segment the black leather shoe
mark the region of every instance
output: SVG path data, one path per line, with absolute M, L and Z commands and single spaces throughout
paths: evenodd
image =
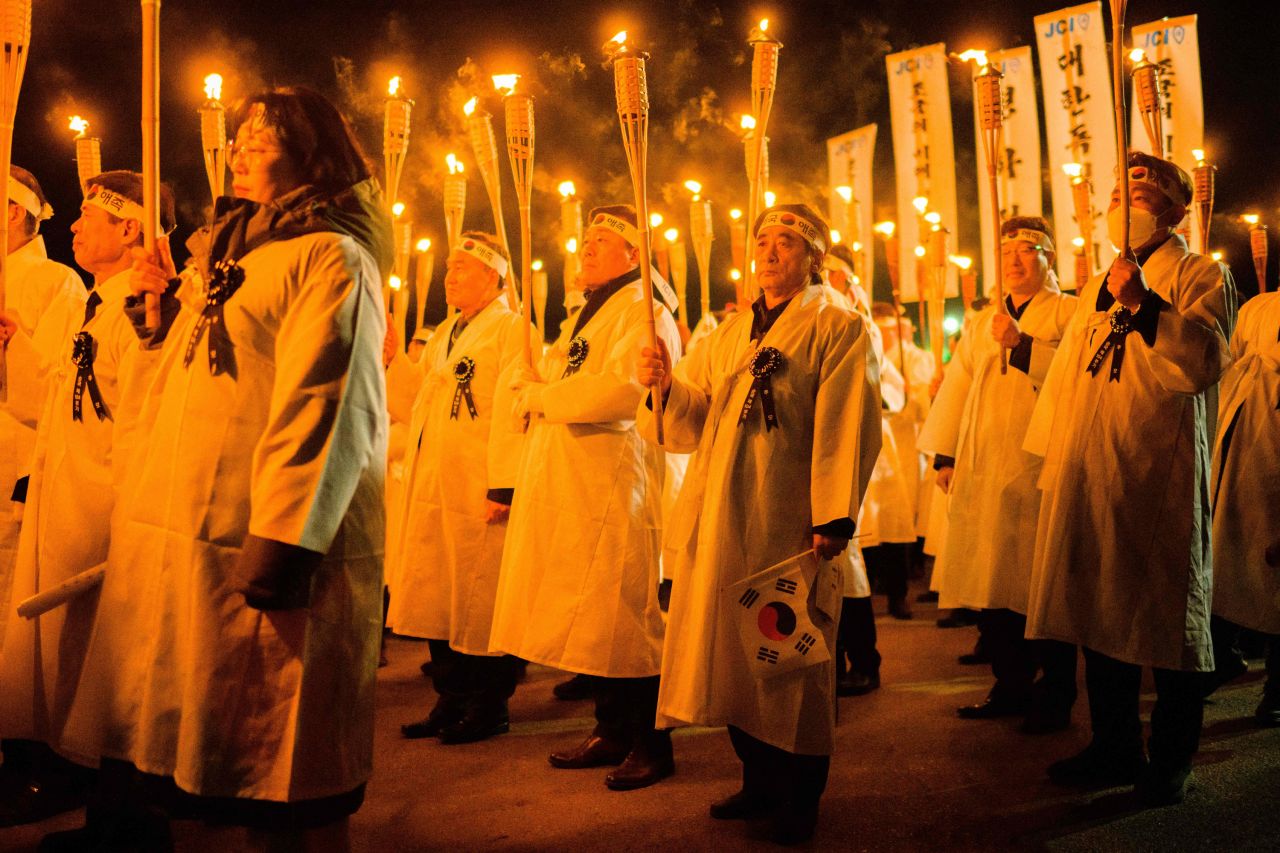
M 65 780 L 47 783 L 31 780 L 0 802 L 0 827 L 10 827 L 39 822 L 55 815 L 83 807 L 86 799 L 85 791 Z
M 588 677 L 579 674 L 555 685 L 552 690 L 556 699 L 567 701 L 577 701 L 589 699 L 592 695 L 591 683 Z
M 780 810 L 775 817 L 770 832 L 770 841 L 783 846 L 798 846 L 811 840 L 816 829 L 818 814 L 818 807 L 799 807 L 788 805 Z
M 423 721 L 401 725 L 402 735 L 408 739 L 420 739 L 438 736 L 447 727 L 460 720 L 463 715 L 460 710 L 444 707 L 439 703 Z
M 673 755 L 669 733 L 662 731 L 641 738 L 637 746 L 630 751 L 620 766 L 605 777 L 605 785 L 612 790 L 634 790 L 650 786 L 672 775 L 675 770 Z
M 837 696 L 861 696 L 879 688 L 880 684 L 879 672 L 868 675 L 851 671 L 837 680 Z
M 1264 691 L 1263 697 L 1255 712 L 1255 718 L 1260 724 L 1271 727 L 1280 726 L 1280 691 L 1273 691 L 1269 693 Z
M 1157 771 L 1153 766 L 1146 766 L 1139 775 L 1135 787 L 1135 795 L 1140 805 L 1146 808 L 1155 808 L 1179 804 L 1185 799 L 1191 777 L 1191 769 L 1189 765 L 1170 772 Z
M 934 591 L 926 591 L 916 596 L 916 602 L 923 604 L 931 604 L 939 602 L 939 593 Z
M 1134 784 L 1146 765 L 1145 759 L 1139 753 L 1127 759 L 1103 751 L 1091 745 L 1076 755 L 1051 764 L 1046 772 L 1052 783 L 1060 786 L 1099 789 Z
M 477 742 L 499 734 L 507 733 L 510 728 L 508 712 L 504 711 L 468 711 L 457 721 L 444 727 L 438 734 L 442 744 L 453 745 Z
M 709 811 L 711 818 L 719 820 L 745 820 L 765 815 L 775 807 L 776 803 L 771 802 L 767 794 L 760 792 L 749 792 L 744 789 L 711 804 Z
M 1071 714 L 1070 707 L 1063 709 L 1054 709 L 1050 710 L 1033 708 L 1019 728 L 1023 734 L 1034 735 L 1040 735 L 1054 733 L 1067 730 L 1071 725 Z
M 961 615 L 961 611 L 953 611 L 950 615 L 936 619 L 936 623 L 937 627 L 946 629 L 968 627 L 976 625 L 976 619 L 967 615 Z
M 1025 701 L 1015 701 L 988 698 L 981 703 L 970 705 L 962 706 L 957 709 L 957 714 L 961 719 L 976 720 L 992 719 L 1010 716 L 1019 716 L 1026 713 L 1029 703 Z
M 433 677 L 433 662 L 429 659 L 420 664 L 420 670 L 423 676 L 429 678 Z
M 905 597 L 891 599 L 889 603 L 889 612 L 892 617 L 899 620 L 907 621 L 913 619 L 913 613 L 909 604 Z
M 582 769 L 595 767 L 620 765 L 627 757 L 630 751 L 629 743 L 604 738 L 593 733 L 574 749 L 553 753 L 549 757 L 549 761 L 552 766 L 562 769 Z

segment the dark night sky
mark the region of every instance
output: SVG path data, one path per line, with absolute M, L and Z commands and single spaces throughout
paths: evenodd
M 452 149 L 471 162 L 462 127 L 461 105 L 471 94 L 489 92 L 488 75 L 513 70 L 522 73 L 537 98 L 535 249 L 552 271 L 552 303 L 559 302 L 556 183 L 573 178 L 586 205 L 631 199 L 614 107 L 610 73 L 601 66 L 599 45 L 623 27 L 652 54 L 649 72 L 652 94 L 651 195 L 658 210 L 685 219 L 684 179 L 697 177 L 717 206 L 719 237 L 713 279 L 723 279 L 727 265 L 727 211 L 746 195 L 741 146 L 730 127 L 749 106 L 749 53 L 744 41 L 753 20 L 768 16 L 783 43 L 775 117 L 770 126 L 773 189 L 782 197 L 825 205 L 825 138 L 871 121 L 880 123 L 875 191 L 877 216 L 892 216 L 892 158 L 883 54 L 944 40 L 949 49 L 1034 45 L 1032 18 L 1068 3 L 1007 0 L 888 2 L 699 3 L 467 2 L 432 0 L 357 3 L 225 0 L 221 4 L 169 3 L 163 8 L 162 172 L 180 197 L 180 236 L 200 222 L 207 199 L 196 114 L 203 75 L 215 69 L 225 76 L 227 102 L 262 85 L 304 83 L 327 93 L 348 113 L 374 162 L 381 163 L 381 111 L 387 78 L 399 72 L 416 103 L 411 148 L 401 192 L 420 231 L 442 242 L 444 228 L 439 193 L 444 154 Z M 44 227 L 52 255 L 69 261 L 69 227 L 79 200 L 67 115 L 81 112 L 104 139 L 105 168 L 138 166 L 139 4 L 118 1 L 38 0 L 30 59 L 18 112 L 13 161 L 36 171 L 59 215 Z M 1255 289 L 1245 232 L 1232 218 L 1251 209 L 1280 224 L 1280 198 L 1272 178 L 1280 144 L 1274 131 L 1280 84 L 1274 59 L 1280 38 L 1280 5 L 1271 0 L 1215 2 L 1130 0 L 1129 24 L 1198 12 L 1206 108 L 1206 146 L 1219 168 L 1214 244 L 1226 249 L 1243 290 Z M 954 69 L 951 78 L 961 210 L 976 211 L 975 164 L 967 71 Z M 467 227 L 491 227 L 481 184 L 471 168 Z M 503 195 L 514 250 L 518 238 L 513 187 L 503 154 Z M 959 248 L 977 256 L 977 223 L 961 222 Z M 716 301 L 730 292 L 724 281 Z

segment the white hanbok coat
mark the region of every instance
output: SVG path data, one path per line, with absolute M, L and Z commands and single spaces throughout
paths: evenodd
M 1022 332 L 1032 337 L 1030 364 L 1026 373 L 1011 366 L 1001 374 L 1001 347 L 991 336 L 995 305 L 983 309 L 958 344 L 920 436 L 919 446 L 927 455 L 941 454 L 955 459 L 948 523 L 950 531 L 941 568 L 935 564 L 934 586 L 939 592 L 939 608 L 1006 609 L 1026 613 L 1040 499 L 1038 482 L 1042 459 L 1021 449 L 1040 386 L 1077 304 L 1076 296 L 1062 294 L 1053 282 L 1031 298 L 1018 322 Z
M 129 291 L 126 271 L 96 285 L 102 301 L 86 324 L 83 306 L 72 303 L 57 365 L 50 373 L 50 389 L 39 424 L 13 587 L 14 604 L 103 563 L 107 557 L 111 517 L 134 424 L 160 352 L 144 348 L 122 308 Z M 75 691 L 97 608 L 96 589 L 32 620 L 11 618 L 6 627 L 0 665 L 0 736 L 41 741 L 59 749 L 62 729 Z M 110 416 L 99 420 L 86 389 L 82 397 L 81 421 L 73 418 L 72 405 L 78 370 L 71 360 L 72 336 L 81 329 L 95 341 L 93 373 Z M 85 763 L 93 763 L 97 756 L 76 756 Z
M 440 325 L 432 334 L 417 365 L 399 356 L 388 373 L 388 392 L 392 414 L 409 422 L 402 494 L 400 534 L 393 546 L 400 579 L 392 598 L 387 622 L 398 634 L 433 639 L 447 639 L 454 650 L 473 655 L 487 655 L 506 525 L 485 523 L 487 490 L 514 488 L 523 437 L 511 415 L 508 370 L 523 360 L 522 320 L 501 296 L 479 311 L 458 336 L 450 352 L 447 344 L 460 313 Z M 469 382 L 478 417 L 471 418 L 465 400 L 459 401 L 456 417 L 450 417 L 458 387 L 453 368 L 465 357 L 473 360 L 475 373 Z
M 648 677 L 659 673 L 664 625 L 657 598 L 664 461 L 662 451 L 641 440 L 635 428 L 635 408 L 646 392 L 633 381 L 635 358 L 648 339 L 646 313 L 656 311 L 658 332 L 675 358 L 680 354 L 679 334 L 670 313 L 647 295 L 638 280 L 614 292 L 578 333 L 589 342 L 588 356 L 577 372 L 563 379 L 573 324 L 568 322 L 537 368 L 547 383 L 543 393 L 544 414 L 532 418 L 521 459 L 503 557 L 491 642 L 492 649 L 571 672 L 610 677 Z
M 63 742 L 78 752 L 130 761 L 144 772 L 169 776 L 185 791 L 205 796 L 291 801 L 332 796 L 350 791 L 369 778 L 372 763 L 374 691 L 380 639 L 387 408 L 381 352 L 386 325 L 376 262 L 350 237 L 324 231 L 265 244 L 239 259 L 245 281 L 225 304 L 225 322 L 238 365 L 238 377 L 211 374 L 205 335 L 189 368 L 182 365 L 195 315 L 185 310 L 171 331 L 143 417 L 149 443 L 134 456 L 117 509 L 96 626 Z M 309 608 L 265 611 L 250 608 L 232 581 L 246 533 L 325 554 L 312 579 Z
M 1110 332 L 1109 313 L 1095 310 L 1099 292 L 1105 285 L 1106 271 L 1090 279 L 1054 360 L 1028 430 L 1026 450 L 1046 457 L 1040 481 L 1043 490 L 1029 601 L 1027 636 L 1076 643 L 1127 663 L 1186 671 L 1209 671 L 1213 665 L 1209 626 L 1211 595 L 1209 472 L 1210 439 L 1205 399 L 1229 363 L 1228 340 L 1234 322 L 1236 296 L 1230 273 L 1223 265 L 1188 251 L 1182 237 L 1174 235 L 1151 255 L 1142 268 L 1148 286 L 1170 306 L 1160 312 L 1154 346 L 1148 345 L 1136 330 L 1128 334 L 1119 382 L 1109 380 L 1113 354 L 1108 354 L 1096 377 L 1087 372 L 1088 364 Z
M 86 295 L 84 284 L 74 270 L 48 258 L 42 236 L 37 235 L 21 247 L 11 252 L 6 259 L 6 311 L 16 319 L 20 331 L 6 346 L 7 399 L 0 403 L 0 638 L 16 603 L 10 598 L 24 504 L 10 501 L 17 480 L 27 475 L 36 440 L 36 426 L 48 392 L 48 373 L 57 359 L 70 318 L 82 319 Z
M 833 660 L 762 680 L 755 678 L 738 630 L 739 613 L 724 600 L 724 588 L 812 547 L 812 526 L 856 517 L 880 448 L 880 396 L 876 364 L 862 319 L 834 305 L 820 287 L 810 286 L 795 296 L 758 345 L 779 349 L 786 362 L 770 379 L 779 426 L 766 432 L 758 398 L 745 424 L 738 417 L 753 381 L 747 368 L 758 347 L 750 338 L 752 312 L 732 314 L 700 347 L 677 365 L 666 411 L 666 439 L 673 451 L 695 451 L 673 524 L 666 532 L 667 548 L 680 554 L 679 582 L 674 585 L 663 657 L 657 726 L 731 724 L 770 744 L 798 754 L 830 754 L 834 743 L 834 665 Z M 823 561 L 810 585 L 809 615 L 834 650 L 842 581 L 824 576 L 842 569 Z M 646 438 L 654 440 L 652 412 L 642 404 L 637 413 Z M 834 589 L 829 601 L 819 595 Z
M 1244 303 L 1230 344 L 1234 362 L 1222 379 L 1217 437 L 1213 462 L 1213 613 L 1252 630 L 1280 635 L 1280 569 L 1265 564 L 1265 550 L 1280 538 L 1280 293 L 1265 293 Z

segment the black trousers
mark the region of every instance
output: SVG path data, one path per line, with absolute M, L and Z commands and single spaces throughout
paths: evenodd
M 869 578 L 873 588 L 884 593 L 891 601 L 904 598 L 907 594 L 909 569 L 914 543 L 885 543 L 863 549 L 863 554 Z
M 1124 760 L 1127 756 L 1140 755 L 1142 750 L 1142 731 L 1139 708 L 1142 668 L 1085 648 L 1085 673 L 1093 735 L 1092 746 Z M 1148 752 L 1153 771 L 1165 774 L 1188 768 L 1198 748 L 1203 718 L 1202 692 L 1204 676 L 1200 673 L 1153 668 L 1157 699 L 1152 714 Z
M 596 735 L 612 740 L 637 743 L 638 739 L 654 731 L 659 689 L 659 675 L 649 677 L 631 678 L 615 678 L 596 676 L 589 676 L 595 703 Z
M 446 707 L 458 710 L 502 710 L 515 690 L 518 674 L 518 659 L 509 655 L 491 657 L 465 654 L 452 649 L 447 640 L 428 640 L 432 663 L 433 686 L 440 698 L 439 702 Z
M 816 809 L 827 782 L 830 764 L 830 756 L 802 755 L 786 751 L 755 738 L 731 724 L 728 731 L 732 745 L 743 766 L 743 790 L 750 796 L 770 797 L 789 804 L 797 810 Z
M 1068 710 L 1073 706 L 1077 698 L 1077 678 L 1078 646 L 1061 641 L 1041 639 L 1030 641 L 1041 675 L 1033 688 L 1033 702 L 1036 707 L 1045 711 Z
M 877 649 L 877 635 L 873 607 L 871 598 L 845 598 L 842 602 L 841 616 L 837 634 L 837 667 L 839 676 L 851 671 L 868 676 L 878 673 L 882 658 Z
M 983 646 L 991 660 L 991 666 L 996 682 L 991 692 L 991 698 L 1000 702 L 1025 703 L 1030 701 L 1038 665 L 1032 641 L 1025 638 L 1026 616 L 1008 609 L 983 609 L 978 616 L 978 627 Z

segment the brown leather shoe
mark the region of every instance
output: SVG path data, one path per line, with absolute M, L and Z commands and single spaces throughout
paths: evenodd
M 604 766 L 616 766 L 622 763 L 630 751 L 630 745 L 626 742 L 609 739 L 592 733 L 575 749 L 553 753 L 549 757 L 549 762 L 554 767 L 562 769 L 581 769 Z
M 669 732 L 660 731 L 638 738 L 636 746 L 628 754 L 619 768 L 606 776 L 605 785 L 612 790 L 632 790 L 650 786 L 673 774 L 675 769 Z

